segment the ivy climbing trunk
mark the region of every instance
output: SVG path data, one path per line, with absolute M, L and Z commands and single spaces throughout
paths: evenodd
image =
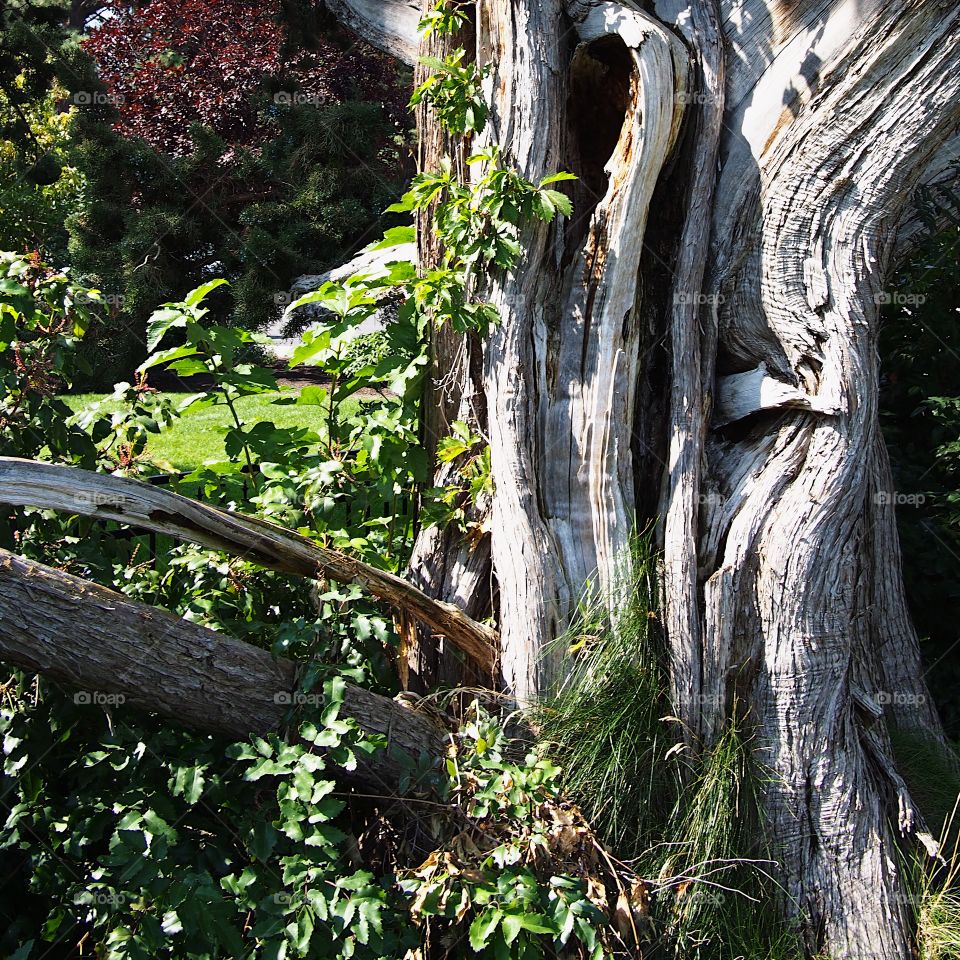
M 476 333 L 458 332 L 448 324 L 430 331 L 430 370 L 425 382 L 421 430 L 431 472 L 430 485 L 437 488 L 455 482 L 459 462 L 442 463 L 437 460 L 437 444 L 451 433 L 453 423 L 460 420 L 484 435 L 487 428 L 486 404 L 483 386 L 483 347 Z M 458 525 L 423 525 L 417 535 L 409 567 L 410 578 L 430 596 L 456 604 L 476 620 L 493 615 L 493 585 L 489 533 L 468 538 Z M 466 683 L 492 685 L 496 675 L 476 671 L 443 637 L 435 637 L 410 623 L 403 630 L 406 648 L 404 660 L 408 667 L 407 685 L 419 692 L 427 692 L 438 685 L 453 686 Z M 468 179 L 468 143 L 431 121 L 430 108 L 424 102 L 415 109 L 419 134 L 417 165 L 420 172 L 436 170 L 443 159 L 450 158 L 460 180 Z M 461 48 L 472 55 L 476 47 L 475 26 L 471 19 L 452 35 L 434 32 L 420 40 L 419 57 L 442 58 Z M 417 250 L 419 270 L 422 274 L 441 265 L 444 250 L 429 228 L 435 207 L 417 214 Z M 470 506 L 471 520 L 483 529 L 490 504 L 484 503 Z M 415 87 L 425 80 L 430 70 L 420 62 L 415 69 Z M 425 1 L 423 13 L 433 5 Z

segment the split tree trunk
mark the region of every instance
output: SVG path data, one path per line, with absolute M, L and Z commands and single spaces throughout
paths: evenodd
M 531 180 L 563 168 L 579 174 L 574 222 L 529 230 L 524 265 L 488 290 L 505 320 L 485 345 L 486 393 L 495 483 L 492 547 L 505 682 L 520 702 L 536 698 L 563 666 L 543 651 L 564 628 L 588 581 L 615 601 L 615 571 L 635 519 L 637 456 L 630 439 L 655 435 L 634 409 L 642 366 L 639 332 L 660 309 L 671 350 L 661 505 L 665 617 L 673 663 L 674 703 L 695 747 L 716 736 L 736 696 L 749 705 L 762 758 L 775 772 L 764 796 L 790 912 L 801 918 L 811 954 L 823 949 L 837 957 L 907 958 L 911 935 L 889 816 L 907 833 L 918 819 L 891 760 L 879 701 L 893 699 L 888 723 L 939 742 L 943 736 L 923 683 L 918 646 L 906 612 L 877 406 L 876 304 L 902 221 L 910 233 L 907 201 L 917 183 L 944 174 L 942 147 L 960 131 L 960 10 L 943 2 L 715 3 L 661 0 L 653 5 L 662 25 L 634 4 L 578 0 L 479 0 L 477 60 L 492 65 L 490 136 Z M 669 298 L 652 295 L 643 246 L 671 254 Z M 648 210 L 657 183 L 683 215 Z M 686 106 L 685 138 L 670 157 L 682 106 Z
M 896 855 L 920 821 L 890 754 L 888 726 L 941 742 L 942 732 L 926 692 L 916 637 L 906 612 L 889 490 L 890 474 L 877 417 L 877 297 L 890 264 L 917 234 L 908 201 L 915 186 L 949 177 L 944 150 L 960 136 L 960 8 L 944 0 L 715 3 L 711 0 L 658 0 L 646 12 L 629 0 L 477 0 L 475 59 L 489 65 L 490 137 L 530 180 L 565 168 L 579 175 L 574 220 L 528 230 L 523 265 L 508 276 L 491 277 L 487 291 L 504 319 L 483 348 L 483 385 L 495 483 L 491 543 L 504 682 L 519 702 L 534 700 L 563 669 L 562 656 L 546 653 L 589 588 L 616 606 L 617 566 L 623 559 L 649 470 L 640 446 L 664 450 L 661 508 L 666 626 L 673 660 L 673 693 L 694 749 L 709 745 L 737 700 L 749 706 L 759 757 L 774 773 L 764 784 L 764 818 L 771 828 L 786 910 L 799 918 L 809 953 L 853 960 L 908 960 L 913 932 Z M 327 0 L 351 26 L 410 62 L 415 48 L 413 0 Z M 438 596 L 458 591 L 445 537 L 421 542 L 416 566 Z M 668 335 L 671 354 L 663 397 L 640 379 L 659 329 Z M 472 361 L 456 367 L 448 411 L 458 409 L 477 379 Z M 667 413 L 651 426 L 650 410 Z

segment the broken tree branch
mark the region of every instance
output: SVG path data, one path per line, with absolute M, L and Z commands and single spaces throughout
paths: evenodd
M 418 25 L 420 17 L 420 5 L 418 0 L 325 0 L 327 8 L 342 23 L 371 44 L 408 65 L 413 65 L 416 61 L 418 45 Z
M 488 674 L 493 672 L 497 661 L 498 637 L 496 631 L 465 616 L 455 605 L 433 599 L 400 577 L 321 546 L 304 537 L 258 519 L 213 507 L 139 481 L 40 462 L 0 457 L 0 503 L 34 507 L 122 522 L 240 557 L 267 568 L 312 579 L 325 578 L 345 584 L 356 583 L 377 599 L 400 609 L 442 635 L 475 660 Z

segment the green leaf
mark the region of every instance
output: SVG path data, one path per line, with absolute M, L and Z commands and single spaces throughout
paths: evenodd
M 250 844 L 250 850 L 254 857 L 264 863 L 268 861 L 279 838 L 277 830 L 270 823 L 263 819 L 258 819 L 254 825 L 253 834 Z
M 367 247 L 368 251 L 377 251 L 391 248 L 415 242 L 416 236 L 415 226 L 399 226 L 388 229 L 384 232 L 384 236 L 382 240 Z
M 504 939 L 508 945 L 512 944 L 516 939 L 523 927 L 523 915 L 510 913 L 504 916 L 502 922 L 502 930 Z
M 469 929 L 469 940 L 471 948 L 478 953 L 485 948 L 501 920 L 503 915 L 499 909 L 488 909 L 476 917 Z
M 407 193 L 400 202 L 393 203 L 385 209 L 384 213 L 408 213 L 415 209 L 415 199 L 411 193 Z
M 539 184 L 539 189 L 556 182 L 567 181 L 572 181 L 580 179 L 575 175 L 568 172 L 559 172 L 542 179 Z
M 184 302 L 187 306 L 194 307 L 203 301 L 210 292 L 219 287 L 224 285 L 228 285 L 228 280 L 221 278 L 217 278 L 199 286 L 186 295 Z
M 149 357 L 137 368 L 137 372 L 141 373 L 154 367 L 163 364 L 171 363 L 184 358 L 196 356 L 199 352 L 196 348 L 188 344 L 182 346 L 171 348 L 154 353 Z
M 568 218 L 572 215 L 573 209 L 572 201 L 565 194 L 552 190 L 546 190 L 542 192 L 542 196 L 550 200 L 563 217 Z
M 432 56 L 422 56 L 418 58 L 420 63 L 431 68 L 431 69 L 442 72 L 446 72 L 448 68 L 448 64 L 442 60 Z
M 199 800 L 203 792 L 205 779 L 204 775 L 205 765 L 196 765 L 188 767 L 179 767 L 170 781 L 170 790 L 174 796 L 183 796 L 189 805 L 193 805 Z
M 521 924 L 522 928 L 532 933 L 553 935 L 555 932 L 554 926 L 549 925 L 547 918 L 541 914 L 531 913 L 527 913 L 521 916 Z
M 148 320 L 147 327 L 147 347 L 150 352 L 154 351 L 168 331 L 174 327 L 184 327 L 190 319 L 189 315 L 174 305 L 169 305 L 155 311 Z
M 315 333 L 310 341 L 302 344 L 295 349 L 289 362 L 289 367 L 294 367 L 307 362 L 329 348 L 332 338 L 329 329 Z

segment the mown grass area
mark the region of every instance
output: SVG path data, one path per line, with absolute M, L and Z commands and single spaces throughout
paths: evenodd
M 167 461 L 178 470 L 190 470 L 208 460 L 222 460 L 224 456 L 223 434 L 232 423 L 230 411 L 223 405 L 184 413 L 182 419 L 149 441 L 148 451 L 154 459 Z M 304 427 L 323 432 L 323 410 L 316 406 L 279 405 L 275 402 L 280 396 L 293 397 L 300 391 L 290 388 L 278 392 L 240 398 L 237 404 L 239 415 L 246 425 L 267 421 L 275 423 L 279 427 Z M 87 406 L 104 398 L 105 394 L 73 394 L 62 397 L 76 413 Z M 350 400 L 341 405 L 342 416 L 352 414 L 358 402 Z M 164 393 L 177 405 L 189 394 Z

